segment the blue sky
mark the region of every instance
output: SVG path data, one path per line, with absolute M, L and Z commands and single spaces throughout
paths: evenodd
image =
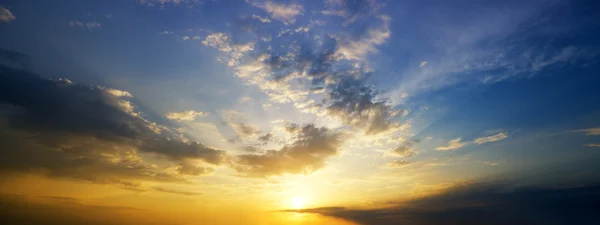
M 112 144 L 132 147 L 148 165 L 177 165 L 183 179 L 214 185 L 215 193 L 224 185 L 245 185 L 258 181 L 322 183 L 349 182 L 364 190 L 398 189 L 399 196 L 384 193 L 348 194 L 357 192 L 345 187 L 335 199 L 347 194 L 357 197 L 313 203 L 313 207 L 340 204 L 360 205 L 363 200 L 383 201 L 392 198 L 414 198 L 415 189 L 426 187 L 436 190 L 464 181 L 509 178 L 528 184 L 582 182 L 597 176 L 595 163 L 600 157 L 600 85 L 599 4 L 594 1 L 394 1 L 357 0 L 298 1 L 217 1 L 173 0 L 48 1 L 9 0 L 0 2 L 0 50 L 25 54 L 31 63 L 25 70 L 60 83 L 67 79 L 75 85 L 82 85 L 115 99 L 106 101 L 133 118 L 128 122 L 107 116 L 106 120 L 151 127 L 158 131 L 123 137 L 115 129 L 115 135 L 128 140 Z M 184 149 L 219 151 L 227 160 L 219 163 L 197 151 L 195 157 L 177 155 L 179 150 L 139 147 L 148 145 L 163 146 L 162 139 L 168 140 L 164 146 L 182 145 Z M 190 166 L 206 169 L 208 176 L 191 176 L 180 171 Z M 290 188 L 280 195 L 311 195 L 301 188 Z M 70 133 L 82 130 L 75 125 L 68 129 L 61 126 L 48 128 Z M 32 111 L 27 104 L 7 100 L 6 104 Z M 13 65 L 14 58 L 3 52 L 4 63 Z M 326 191 L 315 191 L 312 198 L 325 195 Z M 88 135 L 102 139 L 93 128 Z M 143 183 L 137 188 L 148 188 L 150 184 Z M 65 109 L 64 116 L 76 112 Z M 268 197 L 279 198 L 279 193 Z

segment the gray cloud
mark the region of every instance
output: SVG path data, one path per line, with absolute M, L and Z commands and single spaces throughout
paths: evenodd
M 233 168 L 244 175 L 261 177 L 288 173 L 293 174 L 311 173 L 323 167 L 327 158 L 337 154 L 343 138 L 341 134 L 334 132 L 322 127 L 318 128 L 311 124 L 300 127 L 296 134 L 297 136 L 294 142 L 285 146 L 279 150 L 269 150 L 262 154 L 253 154 L 239 155 L 235 157 Z
M 417 154 L 410 146 L 411 145 L 404 145 L 402 146 L 398 146 L 397 148 L 393 149 L 391 153 L 396 156 L 403 157 L 411 157 Z
M 2 22 L 7 23 L 12 21 L 16 19 L 16 18 L 12 13 L 11 11 L 1 6 L 0 7 L 0 22 Z
M 582 225 L 593 224 L 598 220 L 596 210 L 599 204 L 600 189 L 598 185 L 586 185 L 579 187 L 558 188 L 532 187 L 526 187 L 516 188 L 508 184 L 500 183 L 469 183 L 456 186 L 440 194 L 405 202 L 398 206 L 376 209 L 355 209 L 340 207 L 334 207 L 302 210 L 298 212 L 314 213 L 346 219 L 365 225 L 412 224 L 429 225 L 452 224 L 471 225 L 482 224 L 493 225 L 514 224 L 518 225 L 533 224 L 545 224 L 549 225 L 570 224 Z
M 0 126 L 3 131 L 0 136 L 4 147 L 0 150 L 0 168 L 5 171 L 20 172 L 37 171 L 53 176 L 61 176 L 101 183 L 110 183 L 130 189 L 137 189 L 123 180 L 144 180 L 178 182 L 187 182 L 179 175 L 204 174 L 198 167 L 194 169 L 186 167 L 179 170 L 179 174 L 165 172 L 144 161 L 140 153 L 152 153 L 183 165 L 189 160 L 199 160 L 212 164 L 221 164 L 226 161 L 227 152 L 209 147 L 197 142 L 185 142 L 172 133 L 165 127 L 149 121 L 136 112 L 134 105 L 130 100 L 131 94 L 127 92 L 108 88 L 75 84 L 67 79 L 51 80 L 42 78 L 32 73 L 0 66 Z

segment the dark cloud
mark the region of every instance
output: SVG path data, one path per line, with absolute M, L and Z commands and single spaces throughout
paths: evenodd
M 215 169 L 210 167 L 203 166 L 199 166 L 193 163 L 189 162 L 182 162 L 184 163 L 180 163 L 176 168 L 177 172 L 182 175 L 188 175 L 197 176 L 211 173 L 215 171 Z
M 10 67 L 25 68 L 29 68 L 31 65 L 31 61 L 29 56 L 25 54 L 18 52 L 6 49 L 4 49 L 0 48 L 0 65 L 5 65 Z
M 315 213 L 347 219 L 366 225 L 408 224 L 423 225 L 441 225 L 450 224 L 473 225 L 498 225 L 513 224 L 517 225 L 540 224 L 550 225 L 569 224 L 580 225 L 595 224 L 600 218 L 596 212 L 600 204 L 600 186 L 596 184 L 577 187 L 550 188 L 534 187 L 515 187 L 510 185 L 498 183 L 471 183 L 457 186 L 441 194 L 406 202 L 401 206 L 378 209 L 353 209 L 338 207 L 311 209 L 303 210 L 305 212 Z
M 273 137 L 274 136 L 270 133 L 268 133 L 263 135 L 262 135 L 258 137 L 258 140 L 263 143 L 269 142 Z
M 262 154 L 252 154 L 240 155 L 235 157 L 233 167 L 239 172 L 245 175 L 252 176 L 265 176 L 278 175 L 288 173 L 295 174 L 310 173 L 323 167 L 327 158 L 337 154 L 342 143 L 342 135 L 323 127 L 319 128 L 311 124 L 298 127 L 296 140 L 291 144 L 285 146 L 279 150 L 269 150 Z
M 227 155 L 225 151 L 216 149 L 197 142 L 185 143 L 180 141 L 167 139 L 153 139 L 144 141 L 139 150 L 161 154 L 173 160 L 198 159 L 202 160 L 205 162 L 213 164 L 220 164 L 226 161 Z
M 230 122 L 231 126 L 236 130 L 238 134 L 244 137 L 246 137 L 254 135 L 258 133 L 259 132 L 258 129 L 255 128 L 247 124 L 240 122 Z
M 347 78 L 341 80 L 330 88 L 330 92 L 326 96 L 328 104 L 327 109 L 329 114 L 339 118 L 347 124 L 364 129 L 366 134 L 376 134 L 390 129 L 392 125 L 391 119 L 394 114 L 390 105 L 384 100 L 376 100 L 377 94 L 374 88 L 367 86 L 360 80 Z
M 225 161 L 226 153 L 197 142 L 184 142 L 166 128 L 142 117 L 135 109 L 129 92 L 102 87 L 79 85 L 65 79 L 53 80 L 42 78 L 33 73 L 0 66 L 0 138 L 2 145 L 0 152 L 0 169 L 13 172 L 37 171 L 48 175 L 67 177 L 101 183 L 109 183 L 132 189 L 139 189 L 122 180 L 144 180 L 178 182 L 186 181 L 178 175 L 202 174 L 199 168 L 193 169 L 187 165 L 176 174 L 167 173 L 144 161 L 140 154 L 147 153 L 156 154 L 170 160 L 183 164 L 188 160 L 199 160 L 212 164 L 220 164 Z
M 17 195 L 0 195 L 0 217 L 3 224 L 19 225 L 32 224 L 63 225 L 78 225 L 82 224 L 97 225 L 141 224 L 139 225 L 154 224 L 177 224 L 161 217 L 154 213 L 139 208 L 83 204 L 77 199 L 66 201 L 61 197 L 55 197 L 51 196 L 45 197 L 29 197 Z
M 396 148 L 391 152 L 395 155 L 402 157 L 410 157 L 415 155 L 417 153 L 413 151 L 412 148 L 405 146 L 400 146 Z

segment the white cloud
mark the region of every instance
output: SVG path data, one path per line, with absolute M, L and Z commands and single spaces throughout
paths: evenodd
M 428 62 L 427 61 L 423 61 L 421 62 L 419 67 L 421 67 L 425 66 Z
M 483 137 L 477 138 L 474 142 L 474 143 L 481 144 L 490 142 L 494 142 L 502 140 L 508 138 L 508 136 L 509 136 L 507 132 L 503 132 L 494 135 Z
M 267 17 L 262 17 L 255 14 L 253 14 L 252 17 L 254 19 L 256 19 L 263 23 L 268 23 L 273 22 Z
M 336 56 L 351 60 L 364 60 L 368 54 L 370 54 L 378 52 L 377 46 L 385 43 L 387 39 L 391 37 L 390 25 L 391 17 L 383 15 L 379 17 L 383 23 L 379 28 L 369 30 L 365 36 L 357 40 L 341 37 L 337 38 L 340 42 L 340 46 L 336 53 Z
M 296 4 L 288 4 L 276 3 L 269 1 L 263 3 L 252 3 L 253 6 L 263 9 L 270 14 L 273 19 L 280 21 L 287 25 L 295 23 L 296 19 L 295 18 L 296 16 L 301 15 L 304 9 L 303 6 Z
M 183 36 L 182 39 L 183 40 L 185 41 L 190 39 L 190 37 L 188 36 Z
M 205 116 L 208 114 L 205 112 L 199 112 L 192 110 L 186 110 L 188 111 L 178 112 L 174 112 L 168 113 L 165 115 L 168 119 L 182 121 L 191 121 L 195 119 L 196 117 L 201 116 Z
M 7 23 L 12 21 L 16 19 L 16 18 L 12 13 L 11 11 L 1 6 L 0 7 L 0 22 L 5 22 Z
M 452 150 L 456 149 L 461 148 L 468 144 L 467 142 L 461 142 L 462 138 L 459 137 L 448 142 L 448 144 L 444 146 L 441 146 L 434 149 L 437 150 L 444 151 L 448 150 Z
M 164 31 L 157 34 L 162 35 L 166 35 L 174 33 L 169 31 L 168 31 Z

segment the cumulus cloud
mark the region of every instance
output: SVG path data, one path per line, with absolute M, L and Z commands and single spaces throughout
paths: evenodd
M 16 19 L 16 18 L 12 13 L 11 11 L 4 7 L 0 6 L 0 22 L 2 22 L 7 23 L 12 21 Z
M 456 149 L 461 148 L 468 144 L 467 142 L 461 142 L 462 138 L 459 137 L 459 138 L 454 139 L 449 141 L 447 145 L 437 147 L 435 150 L 445 151 L 448 150 L 452 150 Z
M 243 175 L 261 177 L 286 174 L 308 174 L 318 170 L 325 166 L 325 163 L 328 158 L 338 153 L 343 140 L 342 134 L 335 132 L 323 127 L 319 128 L 311 124 L 308 124 L 291 131 L 296 134 L 295 140 L 290 144 L 286 145 L 278 150 L 268 150 L 262 154 L 248 154 L 236 156 L 233 160 L 233 167 Z
M 251 4 L 256 7 L 264 9 L 274 19 L 282 22 L 287 25 L 288 24 L 293 24 L 296 20 L 296 16 L 301 15 L 305 8 L 301 5 L 292 3 L 290 4 L 279 3 L 270 1 L 264 2 L 252 2 Z
M 205 116 L 209 114 L 205 112 L 200 112 L 192 110 L 186 110 L 188 111 L 176 112 L 172 112 L 165 114 L 165 117 L 169 118 L 167 119 L 182 121 L 192 121 L 196 119 L 196 117 Z
M 163 127 L 142 117 L 135 109 L 134 104 L 127 99 L 133 97 L 129 92 L 102 87 L 80 85 L 65 79 L 54 80 L 44 79 L 35 74 L 5 67 L 0 67 L 0 125 L 3 131 L 0 135 L 4 147 L 0 151 L 0 168 L 4 171 L 24 172 L 29 171 L 45 171 L 46 175 L 67 177 L 94 182 L 108 183 L 124 186 L 126 180 L 144 180 L 178 182 L 186 182 L 179 174 L 167 172 L 144 160 L 141 154 L 146 153 L 154 154 L 178 163 L 183 163 L 187 160 L 198 160 L 213 164 L 222 164 L 227 156 L 224 151 L 215 149 L 196 142 L 187 142 Z
M 474 140 L 474 143 L 479 144 L 487 143 L 490 142 L 494 142 L 506 139 L 509 136 L 507 132 L 503 132 L 493 135 L 484 137 L 476 138 L 478 139 Z

